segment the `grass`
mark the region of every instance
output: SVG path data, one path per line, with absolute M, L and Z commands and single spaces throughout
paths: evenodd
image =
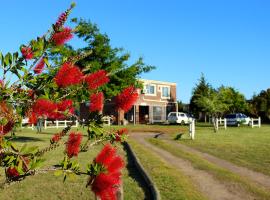
M 195 140 L 190 140 L 188 134 L 188 126 L 170 125 L 149 125 L 127 126 L 133 132 L 149 132 L 164 133 L 170 135 L 171 138 L 175 138 L 178 133 L 184 133 L 183 138 L 178 141 L 181 143 L 190 146 L 203 152 L 205 152 L 234 163 L 265 174 L 270 176 L 270 169 L 269 171 L 270 161 L 270 125 L 264 125 L 260 128 L 252 128 L 247 126 L 239 127 L 228 127 L 227 130 L 221 129 L 216 133 L 213 132 L 213 128 L 207 123 L 196 123 L 196 129 Z
M 270 175 L 270 169 L 269 171 L 270 161 L 270 125 L 264 125 L 260 128 L 242 127 L 230 127 L 226 130 L 222 129 L 217 133 L 213 133 L 212 128 L 204 128 L 198 127 L 196 133 L 194 141 L 188 140 L 179 140 L 179 142 L 197 149 L 203 152 L 205 152 L 234 163 L 268 175 Z
M 90 189 L 85 187 L 88 177 L 84 176 L 77 176 L 76 180 L 69 179 L 63 184 L 63 176 L 57 177 L 52 173 L 46 173 L 28 177 L 24 180 L 18 183 L 14 183 L 3 189 L 0 189 L 0 199 L 11 200 L 16 199 L 20 200 L 39 199 L 57 200 L 62 199 L 68 200 L 75 199 L 95 199 Z M 17 134 L 17 138 L 13 139 L 19 147 L 20 146 L 25 143 L 32 145 L 36 145 L 42 147 L 49 145 L 49 140 L 57 130 L 55 129 L 50 129 L 44 133 L 38 134 L 31 130 L 23 129 L 23 132 Z M 134 172 L 130 167 L 123 170 L 123 185 L 125 199 L 144 199 L 144 192 L 137 180 L 139 180 Z M 85 169 L 86 165 L 91 162 L 103 146 L 99 145 L 84 153 L 79 154 L 78 159 L 83 169 Z M 51 166 L 60 162 L 63 158 L 64 147 L 61 147 L 56 150 L 48 153 L 44 156 L 46 160 L 44 167 Z M 125 153 L 120 145 L 119 152 L 126 159 Z M 0 182 L 4 181 L 3 170 L 0 173 Z
M 172 167 L 167 164 L 154 154 L 149 152 L 146 148 L 132 140 L 129 140 L 129 143 L 139 159 L 141 163 L 145 169 L 149 174 L 159 190 L 160 191 L 161 199 L 172 200 L 178 199 L 179 200 L 204 200 L 206 199 L 195 187 L 189 178 L 185 176 L 179 171 Z
M 266 191 L 266 190 L 259 187 L 255 184 L 244 178 L 227 170 L 217 166 L 207 161 L 199 156 L 193 154 L 188 152 L 184 151 L 176 146 L 170 144 L 158 139 L 150 138 L 149 142 L 161 148 L 166 150 L 176 156 L 190 161 L 194 167 L 198 169 L 203 170 L 211 174 L 216 178 L 222 182 L 228 184 L 226 185 L 231 186 L 239 188 L 241 190 L 245 189 L 244 190 L 254 196 L 258 199 L 265 200 L 270 199 L 270 193 Z

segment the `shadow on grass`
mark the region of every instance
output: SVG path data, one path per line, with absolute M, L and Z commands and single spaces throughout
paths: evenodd
M 44 140 L 34 137 L 22 136 L 18 136 L 10 137 L 12 136 L 8 136 L 5 138 L 12 140 L 10 141 L 19 142 L 35 142 L 44 141 Z
M 145 199 L 145 200 L 149 200 L 151 199 L 151 195 L 149 189 L 149 187 L 144 180 L 141 174 L 139 173 L 138 172 L 134 163 L 134 161 L 131 156 L 126 146 L 127 145 L 123 145 L 123 147 L 126 153 L 127 157 L 127 162 L 126 167 L 128 171 L 128 175 L 134 179 L 142 189 L 144 191 Z

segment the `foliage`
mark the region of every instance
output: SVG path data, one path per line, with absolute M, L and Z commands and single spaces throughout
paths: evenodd
M 148 72 L 155 68 L 154 66 L 146 65 L 141 57 L 134 63 L 130 65 L 127 62 L 129 61 L 130 55 L 129 53 L 124 53 L 122 48 L 115 48 L 110 45 L 110 40 L 108 35 L 101 33 L 97 25 L 90 22 L 82 19 L 77 19 L 75 18 L 71 20 L 75 25 L 74 31 L 77 36 L 85 42 L 86 46 L 82 48 L 76 49 L 71 46 L 64 46 L 57 50 L 59 51 L 53 51 L 51 55 L 55 63 L 61 63 L 64 58 L 68 56 L 75 56 L 75 55 L 87 52 L 92 52 L 76 62 L 76 65 L 80 67 L 85 74 L 92 73 L 101 70 L 106 70 L 106 72 L 110 74 L 110 84 L 105 85 L 100 89 L 103 91 L 105 98 L 110 98 L 117 95 L 125 88 L 131 85 L 138 87 L 140 87 L 140 83 L 136 80 L 140 74 L 144 72 Z
M 212 86 L 207 82 L 205 77 L 202 73 L 198 83 L 195 87 L 192 92 L 192 96 L 190 102 L 190 110 L 197 118 L 199 117 L 199 113 L 202 112 L 203 108 L 197 103 L 198 99 L 202 97 L 207 97 L 208 93 L 212 90 Z
M 252 115 L 257 116 L 261 116 L 263 120 L 268 121 L 270 120 L 270 89 L 266 89 L 268 90 L 262 90 L 260 93 L 260 94 L 254 96 L 250 102 L 249 105 L 249 110 Z
M 69 177 L 76 175 L 85 175 L 89 177 L 87 186 L 91 187 L 93 192 L 102 199 L 107 199 L 109 193 L 109 197 L 114 198 L 118 187 L 120 183 L 121 169 L 124 165 L 121 157 L 116 156 L 116 148 L 110 145 L 110 151 L 113 151 L 116 159 L 111 160 L 107 158 L 106 163 L 98 163 L 95 159 L 89 163 L 86 172 L 82 170 L 77 160 L 78 154 L 83 151 L 87 151 L 91 146 L 108 141 L 111 143 L 120 142 L 124 139 L 123 133 L 113 132 L 108 132 L 102 129 L 102 114 L 100 114 L 103 106 L 103 95 L 101 87 L 106 88 L 105 85 L 113 75 L 104 70 L 100 70 L 99 62 L 94 61 L 103 60 L 102 53 L 107 49 L 92 50 L 90 49 L 79 52 L 74 52 L 69 55 L 62 54 L 60 59 L 55 63 L 55 57 L 50 56 L 60 52 L 64 47 L 63 45 L 73 37 L 73 31 L 78 33 L 80 27 L 71 28 L 63 26 L 75 4 L 72 4 L 71 7 L 61 14 L 56 22 L 46 34 L 34 40 L 31 40 L 29 44 L 20 46 L 21 54 L 17 52 L 4 55 L 0 52 L 0 65 L 3 75 L 0 85 L 0 166 L 5 169 L 6 183 L 23 180 L 28 176 L 35 175 L 44 161 L 43 155 L 65 144 L 66 148 L 62 162 L 50 169 L 42 169 L 46 171 L 55 170 L 57 175 L 63 175 L 64 181 Z M 44 148 L 40 148 L 36 146 L 30 147 L 26 145 L 20 148 L 6 138 L 6 134 L 12 130 L 16 123 L 20 123 L 22 116 L 29 116 L 31 123 L 35 124 L 39 120 L 48 118 L 53 120 L 66 118 L 70 118 L 73 121 L 65 128 L 60 133 L 56 133 L 48 142 L 48 146 Z M 80 123 L 87 127 L 88 137 L 85 141 L 80 132 L 70 132 L 71 127 L 79 117 L 74 114 L 75 106 L 85 98 L 90 99 L 91 109 L 89 119 Z M 134 88 L 134 95 L 129 96 L 124 93 L 125 99 L 118 108 L 127 108 L 136 101 L 136 91 Z M 85 59 L 90 55 L 96 53 L 97 50 L 100 54 L 94 55 L 91 66 L 86 67 L 80 64 L 81 60 Z M 96 83 L 96 79 L 87 78 L 98 72 L 102 72 L 103 78 Z M 138 72 L 129 75 L 135 80 Z M 109 87 L 113 95 L 115 87 Z M 118 94 L 122 88 L 123 85 L 116 90 Z M 122 73 L 119 67 L 117 73 Z M 64 136 L 69 136 L 66 142 Z M 132 84 L 127 86 L 135 88 Z M 117 169 L 112 167 L 117 165 Z M 54 62 L 50 59 L 54 58 Z

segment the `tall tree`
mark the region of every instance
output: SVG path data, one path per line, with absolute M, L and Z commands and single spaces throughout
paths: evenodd
M 219 90 L 221 97 L 221 101 L 226 104 L 228 108 L 227 111 L 228 113 L 245 112 L 247 111 L 247 103 L 245 98 L 243 94 L 242 94 L 238 91 L 232 87 L 228 87 L 222 86 L 217 90 Z
M 195 101 L 195 104 L 203 111 L 211 116 L 213 121 L 213 126 L 215 133 L 217 130 L 216 118 L 221 116 L 227 111 L 228 111 L 229 106 L 223 101 L 224 97 L 223 98 L 223 93 L 219 90 L 210 89 L 207 93 L 205 93 L 197 98 Z
M 192 96 L 190 102 L 190 111 L 200 120 L 201 117 L 206 115 L 206 113 L 207 112 L 203 111 L 203 107 L 199 104 L 197 103 L 199 98 L 206 97 L 208 97 L 209 93 L 212 91 L 212 87 L 211 86 L 207 81 L 203 73 L 202 73 L 200 78 L 198 82 L 192 92 Z
M 140 87 L 140 83 L 137 80 L 141 73 L 148 72 L 155 68 L 154 66 L 146 65 L 142 58 L 138 58 L 138 60 L 134 63 L 129 65 L 127 62 L 129 61 L 130 55 L 129 53 L 125 53 L 122 48 L 115 48 L 111 46 L 109 37 L 105 34 L 101 33 L 97 25 L 90 22 L 82 19 L 78 20 L 73 18 L 72 21 L 76 25 L 75 30 L 75 34 L 86 43 L 85 47 L 77 49 L 71 46 L 65 46 L 52 53 L 53 58 L 56 63 L 61 62 L 63 58 L 83 53 L 84 52 L 91 52 L 85 57 L 76 63 L 86 74 L 94 72 L 100 70 L 105 70 L 110 76 L 110 84 L 104 86 L 101 90 L 103 91 L 106 98 L 110 98 L 118 94 L 125 88 L 131 85 L 135 85 L 136 87 Z
M 254 109 L 251 110 L 254 111 L 251 113 L 257 116 L 261 116 L 264 121 L 269 121 L 270 119 L 270 88 L 266 90 L 262 90 L 257 96 L 255 95 L 250 102 L 250 107 Z

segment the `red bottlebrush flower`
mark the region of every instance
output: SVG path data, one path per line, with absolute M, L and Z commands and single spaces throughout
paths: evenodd
M 59 32 L 55 32 L 52 36 L 52 40 L 55 45 L 60 46 L 58 45 L 63 45 L 64 43 L 68 41 L 73 37 L 72 33 L 72 29 L 67 27 L 66 27 L 64 28 L 63 29 L 63 30 Z
M 94 89 L 92 90 L 96 89 L 101 86 L 109 82 L 109 79 L 105 70 L 100 70 L 98 71 L 88 75 L 85 77 L 85 81 L 88 85 L 89 89 Z
M 4 81 L 2 80 L 0 80 L 0 87 L 4 87 Z
M 33 70 L 35 74 L 39 74 L 43 71 L 45 64 L 44 58 L 41 58 L 40 60 L 34 68 Z
M 54 144 L 52 143 L 57 143 L 61 138 L 61 136 L 58 132 L 56 135 L 55 133 L 51 139 L 51 143 Z
M 126 113 L 131 108 L 136 101 L 138 97 L 138 94 L 136 88 L 134 86 L 130 86 L 126 88 L 122 91 L 122 93 L 117 96 L 116 96 L 115 100 L 117 108 L 120 109 L 124 110 Z
M 118 173 L 109 175 L 103 174 L 105 173 L 100 173 L 94 180 L 92 184 L 91 189 L 95 194 L 97 196 L 102 200 L 116 200 L 116 193 L 118 189 L 117 185 L 121 184 L 120 183 L 120 175 L 122 174 Z
M 32 109 L 35 114 L 39 116 L 44 116 L 42 115 L 49 117 L 53 117 L 57 111 L 57 105 L 53 102 L 49 100 L 43 99 L 38 99 L 34 105 L 33 105 Z
M 91 112 L 98 111 L 102 111 L 103 107 L 104 96 L 102 92 L 100 92 L 96 94 L 92 94 L 90 97 L 90 104 L 89 109 Z
M 33 58 L 33 53 L 31 48 L 29 47 L 22 47 L 21 50 L 21 52 L 23 56 L 26 60 L 29 60 Z
M 92 184 L 91 189 L 93 192 L 103 200 L 116 199 L 116 192 L 121 181 L 120 180 L 121 175 L 120 171 L 124 166 L 124 162 L 122 158 L 120 156 L 116 155 L 116 149 L 110 145 L 108 144 L 104 146 L 104 147 L 94 161 L 105 169 L 105 172 L 103 172 L 96 176 Z
M 5 125 L 1 125 L 0 128 L 0 135 L 4 135 L 10 132 L 13 128 L 15 124 L 13 121 L 8 121 Z
M 79 133 L 71 132 L 69 136 L 69 138 L 66 144 L 66 152 L 69 158 L 74 157 L 72 156 L 77 156 L 80 150 L 80 146 L 82 139 L 82 134 L 78 132 Z
M 64 100 L 60 102 L 57 105 L 58 111 L 57 118 L 60 119 L 64 119 L 66 117 L 65 114 L 73 114 L 75 109 L 74 109 L 72 100 Z
M 72 64 L 72 63 L 67 62 L 62 65 L 62 66 L 59 70 L 57 74 L 56 73 L 55 81 L 59 88 L 60 87 L 67 87 L 73 85 L 79 84 L 81 82 L 83 75 L 79 68 L 73 65 Z
M 20 175 L 16 168 L 14 167 L 9 167 L 6 172 L 8 177 L 11 178 L 15 178 L 19 176 L 20 176 Z
M 123 128 L 121 129 L 116 131 L 115 137 L 115 141 L 121 142 L 121 137 L 124 135 L 128 135 L 128 129 L 127 128 Z
M 58 18 L 55 24 L 55 30 L 59 30 L 59 28 L 61 28 L 63 26 L 67 19 L 69 12 L 63 12 Z
M 33 100 L 34 100 L 35 94 L 34 90 L 31 90 L 31 89 L 26 92 L 28 92 L 28 96 Z
M 30 112 L 28 116 L 28 123 L 31 124 L 36 124 L 37 122 L 37 117 L 35 113 L 31 112 Z

